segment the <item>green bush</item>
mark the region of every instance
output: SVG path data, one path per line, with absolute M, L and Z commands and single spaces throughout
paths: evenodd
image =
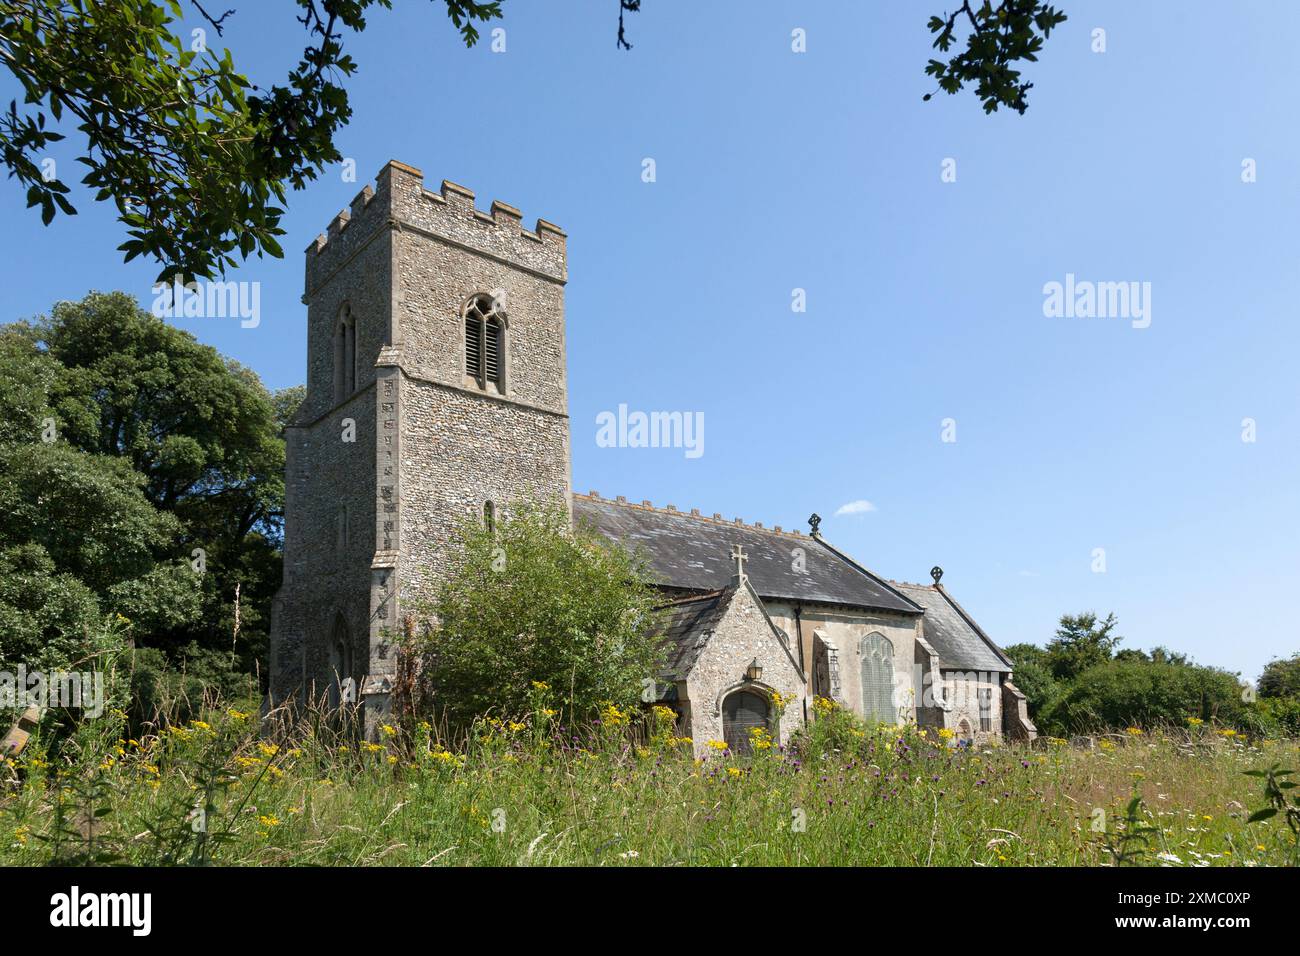
M 1265 721 L 1272 725 L 1269 736 L 1282 736 L 1300 738 L 1300 697 L 1278 697 L 1272 698 L 1260 697 L 1256 703 L 1255 708 Z
M 1113 661 L 1084 670 L 1067 689 L 1059 701 L 1043 718 L 1048 728 L 1062 733 L 1099 731 L 1130 726 L 1149 727 L 1168 724 L 1185 725 L 1189 717 L 1236 726 L 1244 726 L 1244 710 L 1238 678 L 1225 671 L 1202 666 L 1122 661 Z
M 429 711 L 462 727 L 486 712 L 509 715 L 527 712 L 534 681 L 550 685 L 564 702 L 564 713 L 571 718 L 589 718 L 608 702 L 620 707 L 634 706 L 641 698 L 645 680 L 659 677 L 661 658 L 658 639 L 653 635 L 654 606 L 663 598 L 642 582 L 641 567 L 632 556 L 586 529 L 572 530 L 567 510 L 558 506 L 525 506 L 500 518 L 492 530 L 476 520 L 460 528 L 458 554 L 429 611 L 427 628 L 415 648 L 427 661 L 422 683 Z

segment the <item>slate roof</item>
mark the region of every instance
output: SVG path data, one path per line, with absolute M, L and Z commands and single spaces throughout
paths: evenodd
M 716 591 L 728 585 L 735 568 L 729 555 L 733 545 L 740 544 L 748 556 L 745 569 L 753 587 L 763 600 L 815 601 L 918 615 L 922 609 L 888 584 L 817 538 L 576 494 L 572 497 L 575 523 L 587 522 L 603 536 L 644 553 L 650 571 L 660 585 L 682 589 Z M 807 573 L 794 570 L 794 548 L 804 549 Z
M 924 608 L 923 631 L 925 638 L 939 655 L 941 669 L 956 669 L 995 672 L 1010 672 L 1013 668 L 997 647 L 960 606 L 942 587 L 896 582 L 891 582 L 895 587 Z
M 672 602 L 663 608 L 664 618 L 659 632 L 670 644 L 662 675 L 669 680 L 685 679 L 706 643 L 708 634 L 716 627 L 726 609 L 725 590 L 718 590 Z

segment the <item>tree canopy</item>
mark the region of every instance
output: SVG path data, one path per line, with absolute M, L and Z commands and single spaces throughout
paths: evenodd
M 269 603 L 280 581 L 284 451 L 279 429 L 301 397 L 300 387 L 272 396 L 254 374 L 142 309 L 125 293 L 92 293 L 79 302 L 62 302 L 37 321 L 0 326 L 0 563 L 9 573 L 0 594 L 0 659 L 33 660 L 36 647 L 50 650 L 39 659 L 70 661 L 97 644 L 102 625 L 174 659 L 219 653 L 227 667 L 251 673 L 265 650 Z M 231 661 L 235 586 L 240 587 L 240 640 Z
M 1002 0 L 996 4 L 987 0 L 972 7 L 971 0 L 965 0 L 953 13 L 930 18 L 928 29 L 935 35 L 934 48 L 945 53 L 951 52 L 961 26 L 967 28 L 965 48 L 945 60 L 931 59 L 924 72 L 936 79 L 941 90 L 949 94 L 957 94 L 968 84 L 973 84 L 987 114 L 1004 106 L 1023 114 L 1028 108 L 1027 94 L 1034 84 L 1023 80 L 1017 64 L 1021 61 L 1035 62 L 1052 30 L 1067 19 L 1066 13 L 1038 0 Z M 926 94 L 924 100 L 930 100 L 933 94 Z

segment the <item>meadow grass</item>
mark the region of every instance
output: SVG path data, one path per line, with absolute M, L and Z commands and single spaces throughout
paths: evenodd
M 161 723 L 130 738 L 120 713 L 89 723 L 57 745 L 35 743 L 0 769 L 0 864 L 416 865 L 712 865 L 1111 866 L 1122 834 L 1150 827 L 1130 863 L 1178 866 L 1291 865 L 1298 861 L 1293 837 L 1280 817 L 1248 824 L 1249 813 L 1263 806 L 1260 782 L 1243 771 L 1300 764 L 1297 741 L 1250 741 L 1206 727 L 1120 733 L 1087 750 L 1062 742 L 965 748 L 913 727 L 869 727 L 827 712 L 795 748 L 781 748 L 760 734 L 752 756 L 737 756 L 715 745 L 703 760 L 655 714 L 644 728 L 613 707 L 593 730 L 574 735 L 554 711 L 540 707 L 522 720 L 484 720 L 450 747 L 429 724 L 385 728 L 382 743 L 363 743 L 322 719 L 263 721 L 250 712 L 223 708 L 184 724 Z M 1143 798 L 1136 815 L 1125 821 L 1125 809 L 1134 794 Z

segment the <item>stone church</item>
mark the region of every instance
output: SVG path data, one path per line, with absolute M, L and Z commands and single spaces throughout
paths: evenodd
M 499 201 L 479 212 L 472 191 L 447 181 L 429 191 L 419 169 L 390 161 L 307 248 L 304 302 L 308 310 L 307 397 L 287 430 L 284 579 L 273 608 L 270 671 L 272 701 L 303 693 L 339 700 L 357 690 L 371 733 L 387 712 L 397 662 L 391 636 L 401 627 L 404 603 L 428 593 L 448 563 L 447 545 L 459 521 L 525 499 L 566 501 L 574 520 L 644 555 L 664 595 L 663 636 L 669 653 L 652 695 L 679 714 L 679 731 L 702 751 L 715 739 L 744 752 L 752 727 L 764 728 L 782 743 L 813 714 L 812 700 L 822 696 L 872 720 L 951 729 L 956 740 L 1025 739 L 1035 735 L 1008 659 L 940 583 L 941 569 L 933 569 L 931 586 L 883 580 L 822 538 L 815 514 L 806 533 L 571 491 L 565 331 L 566 234 L 545 219 L 526 229 L 520 211 Z

